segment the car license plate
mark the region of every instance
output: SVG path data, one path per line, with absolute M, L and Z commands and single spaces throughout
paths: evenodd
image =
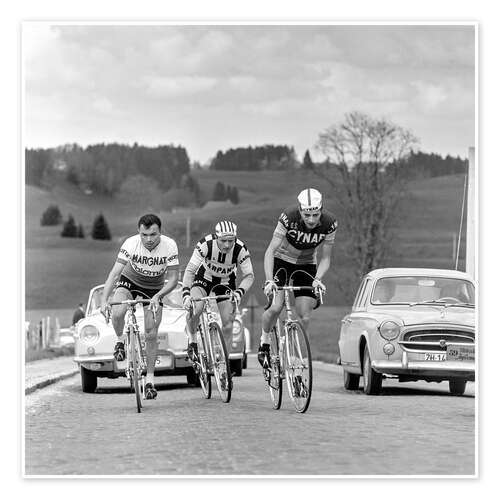
M 447 345 L 447 353 L 448 359 L 452 360 L 465 361 L 475 361 L 475 346 L 469 346 Z
M 164 354 L 162 353 L 157 356 L 156 365 L 157 367 L 166 368 L 173 368 L 174 364 L 173 356 L 168 353 Z
M 447 358 L 445 353 L 425 353 L 424 358 L 425 361 L 446 361 Z

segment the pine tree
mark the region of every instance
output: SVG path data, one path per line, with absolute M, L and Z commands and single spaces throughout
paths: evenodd
M 102 213 L 98 215 L 94 221 L 91 235 L 93 239 L 100 240 L 111 240 L 111 234 L 107 223 Z
M 226 188 L 224 184 L 222 182 L 218 181 L 215 186 L 212 199 L 215 201 L 225 201 L 226 199 Z
M 77 237 L 77 227 L 74 220 L 73 216 L 70 213 L 67 220 L 64 224 L 61 234 L 62 237 L 69 237 L 73 238 Z
M 57 205 L 51 205 L 43 212 L 41 219 L 41 225 L 46 226 L 59 225 L 62 221 L 62 215 Z
M 235 186 L 232 191 L 232 196 L 231 200 L 233 204 L 238 204 L 239 202 L 239 195 L 238 188 Z
M 305 152 L 302 164 L 303 169 L 308 170 L 313 170 L 314 168 L 314 164 L 311 159 L 310 155 L 309 150 L 305 150 L 307 151 Z

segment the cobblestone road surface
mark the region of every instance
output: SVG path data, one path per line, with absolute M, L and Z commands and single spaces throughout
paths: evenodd
M 235 378 L 233 397 L 229 404 L 222 404 L 216 391 L 212 400 L 203 400 L 200 389 L 187 387 L 184 377 L 165 377 L 157 379 L 158 399 L 152 402 L 147 401 L 141 414 L 136 413 L 133 395 L 129 393 L 126 379 L 100 379 L 98 394 L 83 394 L 78 375 L 25 396 L 25 471 L 27 475 L 114 475 L 118 474 L 143 475 L 310 475 L 445 475 L 449 474 L 470 475 L 475 474 L 475 408 L 474 385 L 469 382 L 465 397 L 449 396 L 447 384 L 385 382 L 383 396 L 367 397 L 361 391 L 345 392 L 339 367 L 316 365 L 314 371 L 314 387 L 312 400 L 308 413 L 302 415 L 294 412 L 286 393 L 281 411 L 273 410 L 256 361 L 252 356 L 243 377 Z

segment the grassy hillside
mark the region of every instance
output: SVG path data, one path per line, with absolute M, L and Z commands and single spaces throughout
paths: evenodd
M 73 188 L 61 186 L 50 192 L 27 185 L 26 192 L 26 309 L 74 308 L 78 302 L 86 301 L 89 288 L 103 281 L 114 261 L 122 239 L 136 232 L 136 221 L 143 211 L 138 209 L 134 201 L 118 203 L 112 199 L 84 194 Z M 165 226 L 165 233 L 174 237 L 179 245 L 181 265 L 185 265 L 190 256 L 194 242 L 212 229 L 215 222 L 221 218 L 229 218 L 239 224 L 240 236 L 250 248 L 256 274 L 256 280 L 253 291 L 262 304 L 264 300 L 260 290 L 263 280 L 262 258 L 282 208 L 294 203 L 298 192 L 305 187 L 324 188 L 319 181 L 313 181 L 302 172 L 263 172 L 258 174 L 246 172 L 199 171 L 196 175 L 204 193 L 211 193 L 217 180 L 239 188 L 240 204 L 227 209 L 198 210 L 185 210 L 160 214 Z M 409 194 L 401 210 L 392 251 L 386 264 L 390 266 L 452 267 L 452 234 L 458 231 L 463 185 L 463 178 L 458 175 L 412 182 L 409 187 Z M 110 226 L 114 241 L 108 242 L 60 238 L 61 227 L 41 227 L 39 222 L 42 212 L 52 203 L 58 204 L 65 218 L 70 212 L 89 234 L 95 216 L 103 212 Z M 352 297 L 344 294 L 339 286 L 339 270 L 343 269 L 349 251 L 342 237 L 342 220 L 340 224 L 334 255 L 333 270 L 325 280 L 329 290 L 326 304 L 341 306 L 351 303 Z M 191 217 L 191 246 L 186 248 L 185 225 L 187 216 Z M 335 204 L 328 200 L 326 206 L 335 213 Z M 465 249 L 465 238 L 461 246 Z

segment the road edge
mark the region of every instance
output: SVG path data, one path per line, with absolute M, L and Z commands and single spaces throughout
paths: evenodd
M 68 372 L 59 373 L 59 374 L 52 375 L 38 382 L 34 383 L 29 386 L 25 387 L 25 395 L 30 394 L 38 389 L 40 389 L 75 375 L 78 373 L 78 369 L 75 369 Z

